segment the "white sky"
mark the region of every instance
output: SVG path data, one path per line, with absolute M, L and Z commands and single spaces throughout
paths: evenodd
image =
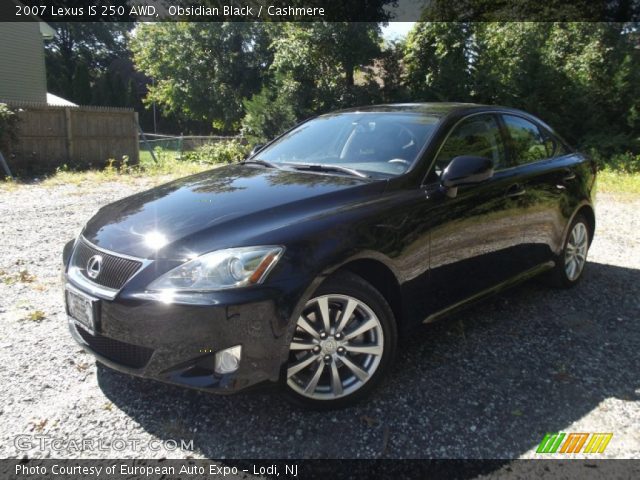
M 391 22 L 385 27 L 383 27 L 382 32 L 383 37 L 388 40 L 404 38 L 408 33 L 416 22 Z

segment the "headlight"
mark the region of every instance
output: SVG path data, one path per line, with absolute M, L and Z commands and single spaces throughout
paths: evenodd
M 261 283 L 282 255 L 284 248 L 277 246 L 263 246 L 259 247 L 251 247 L 235 248 L 216 251 L 199 256 L 177 267 L 158 278 L 148 286 L 149 290 L 198 291 L 210 291 L 242 287 Z

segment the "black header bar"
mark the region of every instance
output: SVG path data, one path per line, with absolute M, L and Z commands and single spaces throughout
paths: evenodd
M 623 479 L 640 478 L 640 460 L 567 459 L 533 460 L 456 460 L 452 459 L 426 460 L 346 460 L 342 459 L 292 460 L 245 460 L 99 459 L 93 460 L 57 459 L 44 459 L 0 460 L 0 478 L 22 480 L 86 480 L 115 480 L 119 479 L 172 480 L 263 479 L 294 480 L 320 479 L 325 480 L 371 480 L 425 479 L 560 478 L 583 480 L 616 478 Z
M 334 22 L 376 22 L 451 21 L 461 22 L 506 21 L 567 22 L 574 21 L 597 22 L 640 22 L 640 0 L 541 0 L 187 0 L 1 0 L 0 5 L 0 21 L 7 22 L 32 21 L 38 18 L 47 22 L 88 22 L 185 21 L 215 22 L 228 21 L 307 22 L 321 21 Z

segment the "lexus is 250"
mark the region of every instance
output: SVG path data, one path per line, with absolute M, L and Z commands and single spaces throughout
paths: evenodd
M 470 104 L 434 103 L 385 105 L 339 111 L 308 120 L 254 151 L 246 160 L 172 182 L 103 206 L 63 250 L 66 305 L 72 336 L 106 366 L 128 373 L 216 393 L 229 393 L 263 384 L 278 384 L 294 402 L 315 408 L 344 406 L 368 395 L 390 370 L 399 336 L 418 324 L 431 322 L 488 294 L 541 273 L 555 286 L 570 287 L 581 279 L 595 226 L 593 199 L 596 170 L 593 162 L 573 149 L 541 120 L 519 110 Z

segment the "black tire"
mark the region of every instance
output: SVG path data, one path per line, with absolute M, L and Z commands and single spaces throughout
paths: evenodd
M 586 257 L 591 241 L 591 230 L 589 222 L 583 214 L 577 214 L 568 228 L 566 237 L 564 240 L 562 252 L 556 259 L 554 268 L 550 271 L 546 277 L 547 283 L 551 286 L 558 288 L 571 288 L 578 284 L 583 277 L 587 262 Z M 582 224 L 586 233 L 586 247 L 584 264 L 583 265 L 575 278 L 570 278 L 565 267 L 565 263 L 569 243 L 572 233 L 578 224 Z
M 356 403 L 368 396 L 379 384 L 386 375 L 392 365 L 395 358 L 398 337 L 396 322 L 394 315 L 388 303 L 381 293 L 365 280 L 359 276 L 347 271 L 337 273 L 326 279 L 311 297 L 307 305 L 315 299 L 325 295 L 338 295 L 349 296 L 367 306 L 376 316 L 382 331 L 383 343 L 382 354 L 375 370 L 361 386 L 351 393 L 335 398 L 326 399 L 310 398 L 294 390 L 289 384 L 286 366 L 282 375 L 282 386 L 287 400 L 306 409 L 323 410 L 342 408 Z M 349 374 L 350 370 L 341 361 L 345 356 L 349 359 L 353 359 L 352 354 L 348 352 L 341 357 L 337 357 L 336 365 L 340 364 L 341 371 Z M 290 351 L 288 362 L 288 366 L 293 364 L 293 356 L 298 352 Z M 350 317 L 355 319 L 357 315 L 355 314 Z M 344 326 L 344 333 L 349 330 Z M 330 371 L 322 375 L 330 375 Z M 335 317 L 337 324 L 338 312 Z

